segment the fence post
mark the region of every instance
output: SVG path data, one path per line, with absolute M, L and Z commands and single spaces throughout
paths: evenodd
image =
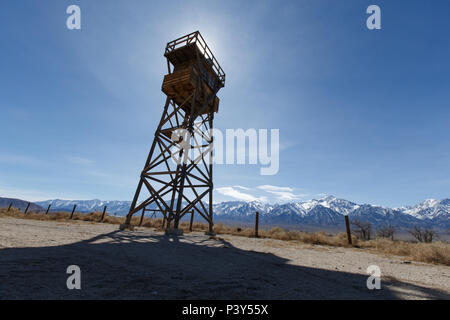
M 139 225 L 140 228 L 141 226 L 142 225 L 145 213 L 145 206 L 142 210 L 142 213 Z
M 162 224 L 161 229 L 164 230 L 164 228 L 166 221 L 166 213 L 168 212 L 164 211 L 163 215 L 164 215 Z
M 10 203 L 10 204 L 7 211 L 9 212 L 12 206 L 12 203 Z
M 259 223 L 259 212 L 256 212 L 255 223 L 255 236 L 256 238 L 259 237 L 258 233 Z
M 191 213 L 190 223 L 189 230 L 191 233 L 192 231 L 193 224 L 194 214 L 194 209 Z
M 108 206 L 104 206 L 103 212 L 101 217 L 100 222 L 103 222 L 105 215 L 107 207 Z
M 347 231 L 348 244 L 351 245 L 352 245 L 352 241 L 350 227 L 348 215 L 345 215 L 346 233 Z
M 73 208 L 72 212 L 70 216 L 70 219 L 72 219 L 77 206 L 76 203 Z
M 31 203 L 28 203 L 28 204 L 25 210 L 24 214 L 27 214 L 29 208 Z
M 46 212 L 46 216 L 48 214 L 51 206 L 51 204 L 49 204 Z

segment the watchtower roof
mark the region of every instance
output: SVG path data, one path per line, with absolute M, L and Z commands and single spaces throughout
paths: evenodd
M 175 66 L 190 60 L 193 60 L 197 58 L 197 53 L 201 54 L 216 74 L 222 87 L 225 85 L 225 73 L 209 48 L 199 31 L 194 32 L 167 43 L 164 56 Z

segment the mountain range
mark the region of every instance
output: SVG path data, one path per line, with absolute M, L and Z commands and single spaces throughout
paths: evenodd
M 11 198 L 4 198 L 0 197 L 0 208 L 4 208 L 4 207 L 8 208 L 10 205 L 15 208 L 20 209 L 18 210 L 24 211 L 28 205 L 29 202 L 23 200 Z M 29 209 L 27 209 L 31 212 L 32 211 L 43 211 L 44 209 L 40 206 L 34 203 L 30 203 Z
M 310 227 L 341 228 L 344 223 L 343 215 L 348 215 L 351 220 L 358 220 L 371 222 L 375 227 L 385 226 L 389 224 L 398 228 L 408 228 L 414 225 L 446 230 L 450 228 L 450 199 L 437 200 L 429 199 L 417 205 L 397 208 L 390 208 L 367 204 L 359 204 L 332 196 L 327 196 L 321 199 L 277 204 L 272 204 L 256 201 L 247 202 L 243 201 L 229 201 L 213 204 L 214 218 L 217 223 L 221 221 L 231 223 L 250 224 L 254 222 L 256 212 L 260 212 L 260 220 L 262 224 L 271 225 L 288 226 L 292 228 Z M 104 201 L 96 199 L 92 200 L 56 200 L 39 201 L 31 204 L 30 211 L 44 211 L 51 202 L 51 211 L 71 211 L 74 205 L 77 205 L 76 211 L 85 213 L 95 211 L 102 211 L 104 206 L 107 206 L 107 213 L 122 216 L 128 212 L 131 202 L 114 200 Z M 24 210 L 28 202 L 18 199 L 0 198 L 0 207 L 8 207 L 11 202 L 14 207 Z M 157 208 L 154 204 L 151 208 Z
M 329 227 L 334 226 L 338 227 L 344 224 L 343 216 L 348 215 L 351 220 L 358 220 L 371 222 L 376 227 L 390 225 L 400 228 L 408 228 L 415 224 L 440 229 L 450 229 L 450 199 L 439 200 L 428 200 L 417 205 L 398 208 L 390 208 L 367 204 L 357 204 L 353 202 L 331 196 L 327 196 L 318 200 L 314 199 L 307 201 L 272 205 L 255 201 L 251 202 L 232 201 L 219 203 L 214 206 L 214 213 L 219 219 L 234 221 L 254 221 L 254 212 L 258 211 L 263 222 L 270 225 L 305 225 Z
M 267 225 L 298 226 L 339 227 L 344 224 L 344 215 L 348 215 L 350 219 L 357 219 L 370 222 L 377 227 L 390 224 L 399 228 L 408 228 L 414 225 L 421 225 L 425 227 L 432 227 L 438 229 L 450 229 L 450 199 L 436 200 L 430 199 L 416 205 L 397 208 L 390 208 L 367 204 L 359 204 L 332 196 L 327 196 L 320 199 L 280 204 L 270 204 L 257 201 L 248 202 L 242 201 L 229 201 L 213 204 L 215 221 L 223 221 L 241 223 L 253 223 L 256 210 L 260 213 L 260 221 Z M 52 210 L 71 211 L 75 203 L 79 212 L 101 211 L 106 205 L 109 214 L 125 215 L 128 211 L 131 201 L 74 200 L 48 200 L 35 203 L 45 208 L 52 202 Z

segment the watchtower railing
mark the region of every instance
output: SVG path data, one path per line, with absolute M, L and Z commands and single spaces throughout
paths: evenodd
M 207 60 L 211 61 L 211 66 L 218 77 L 223 87 L 225 83 L 225 74 L 223 70 L 206 43 L 204 39 L 201 35 L 199 31 L 194 32 L 167 43 L 165 54 L 167 54 L 173 51 L 178 48 L 192 43 L 196 43 L 201 52 Z

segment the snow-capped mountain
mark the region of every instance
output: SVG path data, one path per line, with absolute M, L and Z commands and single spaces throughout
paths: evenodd
M 349 215 L 350 219 L 357 219 L 370 222 L 375 226 L 380 226 L 390 224 L 394 226 L 403 228 L 418 224 L 443 229 L 450 229 L 450 199 L 439 200 L 427 200 L 417 205 L 393 209 L 369 204 L 357 204 L 353 202 L 331 196 L 327 196 L 320 199 L 314 199 L 306 201 L 281 204 L 270 204 L 257 201 L 246 202 L 242 201 L 230 201 L 214 204 L 213 208 L 216 221 L 252 222 L 256 211 L 260 213 L 262 223 L 270 225 L 304 225 L 328 227 L 344 225 L 343 215 Z M 75 200 L 50 200 L 35 203 L 45 208 L 52 202 L 52 210 L 71 211 L 74 205 L 77 204 L 77 211 L 82 212 L 100 211 L 107 205 L 109 214 L 126 215 L 132 202 L 128 201 Z
M 335 198 L 334 196 L 327 196 L 321 199 L 308 201 L 305 203 L 312 203 L 312 205 L 320 205 L 326 208 L 328 208 L 337 212 L 344 215 L 348 215 L 349 214 L 360 207 L 358 204 L 351 202 L 347 200 Z
M 450 219 L 450 199 L 437 200 L 433 199 L 428 199 L 422 203 L 418 204 L 414 206 L 404 207 L 400 209 L 403 213 L 408 214 L 414 217 L 422 220 L 429 219 L 443 218 Z
M 249 202 L 241 201 L 230 201 L 226 202 L 223 202 L 213 205 L 215 215 L 220 217 L 241 218 L 245 218 L 249 216 L 253 219 L 254 213 L 258 211 L 260 214 L 264 215 L 270 212 L 273 208 L 273 206 L 259 201 L 253 201 Z
M 253 221 L 255 211 L 259 212 L 263 223 L 269 224 L 327 226 L 339 226 L 344 224 L 343 215 L 349 215 L 350 219 L 357 219 L 370 222 L 375 226 L 382 226 L 390 224 L 397 227 L 405 228 L 417 224 L 444 229 L 450 227 L 450 199 L 445 199 L 440 201 L 428 200 L 421 204 L 411 207 L 397 208 L 393 209 L 369 204 L 357 204 L 353 202 L 331 196 L 327 196 L 323 198 L 306 201 L 271 205 L 259 202 L 230 201 L 214 205 L 216 220 L 239 221 Z
M 38 205 L 45 208 L 51 203 L 51 211 L 71 211 L 76 203 L 77 207 L 77 212 L 89 212 L 102 211 L 105 205 L 107 207 L 108 213 L 113 214 L 122 215 L 127 213 L 131 205 L 131 201 L 122 201 L 112 200 L 104 201 L 96 199 L 92 200 L 64 200 L 57 199 L 53 200 L 50 200 L 35 202 Z

